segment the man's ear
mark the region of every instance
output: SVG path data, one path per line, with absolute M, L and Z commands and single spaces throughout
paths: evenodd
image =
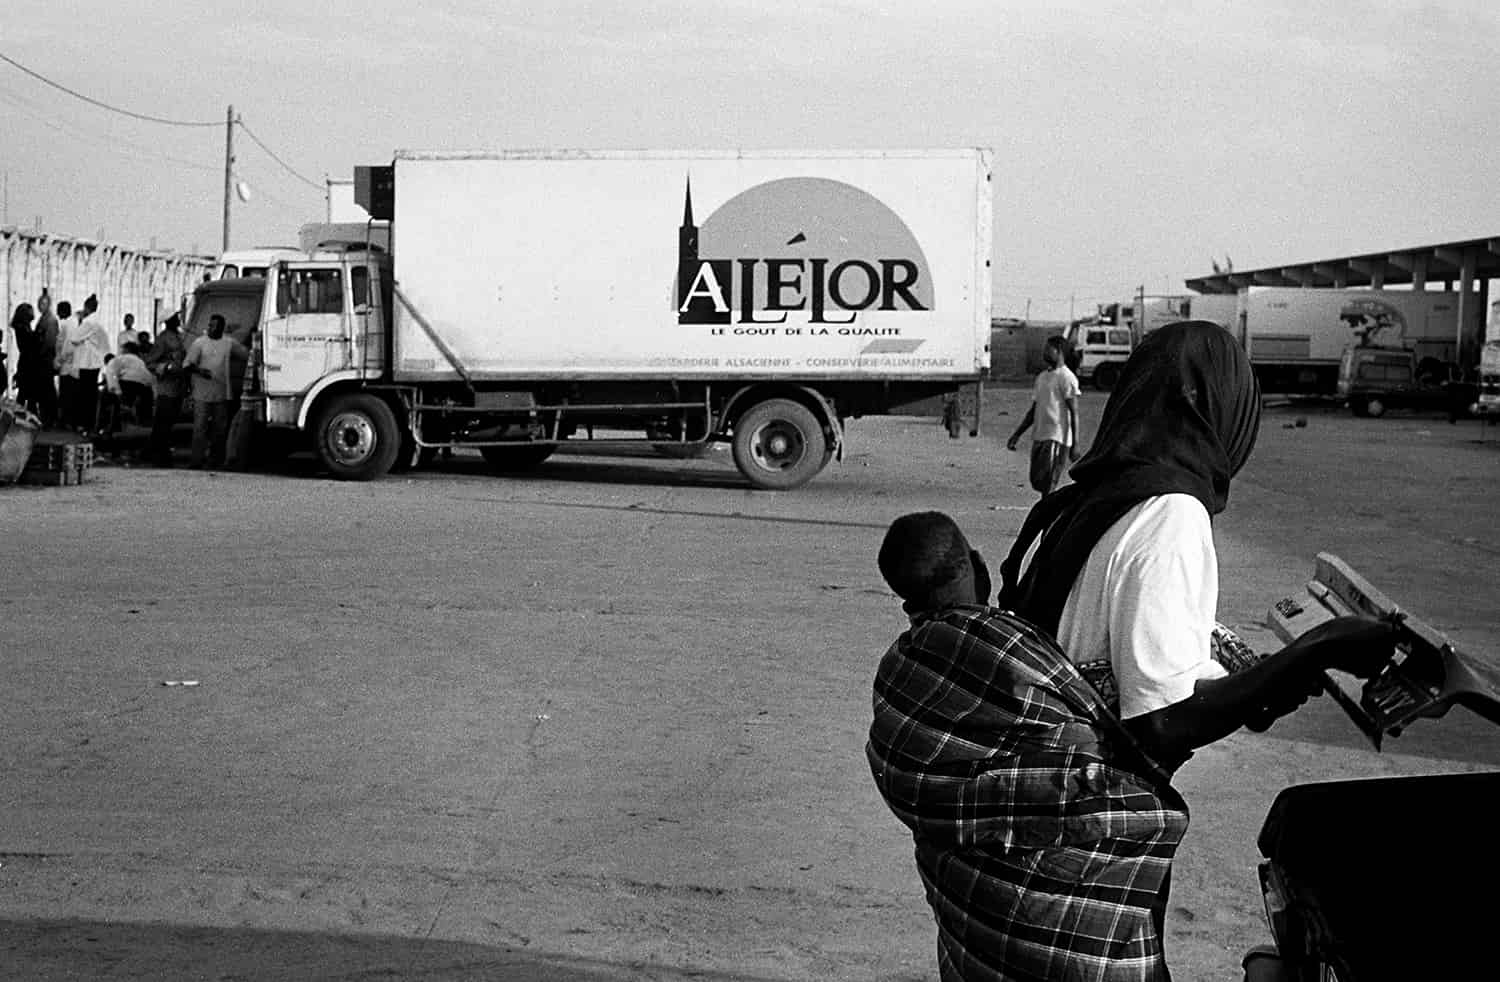
M 992 588 L 992 582 L 990 574 L 984 561 L 978 551 L 971 549 L 969 555 L 974 574 L 974 586 L 977 602 L 983 605 L 989 605 Z

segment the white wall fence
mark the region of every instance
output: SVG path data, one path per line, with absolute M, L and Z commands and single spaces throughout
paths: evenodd
M 136 250 L 116 244 L 83 240 L 5 227 L 0 229 L 0 289 L 3 293 L 3 342 L 9 356 L 7 366 L 12 377 L 16 366 L 15 344 L 7 325 L 17 306 L 24 301 L 34 306 L 45 287 L 55 304 L 66 299 L 76 312 L 91 293 L 99 300 L 99 317 L 113 341 L 123 325 L 124 314 L 134 314 L 136 330 L 155 334 L 160 320 L 183 307 L 195 286 L 214 265 L 213 258 L 168 252 Z

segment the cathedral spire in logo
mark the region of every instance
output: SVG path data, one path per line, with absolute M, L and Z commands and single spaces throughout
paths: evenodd
M 691 183 L 689 177 L 686 184 L 684 204 L 684 214 L 682 224 L 679 230 L 679 262 L 694 261 L 698 258 L 698 228 L 694 222 L 691 193 Z
M 690 176 L 685 187 L 683 223 L 679 230 L 679 250 L 677 292 L 678 323 L 711 324 L 726 324 L 730 322 L 729 299 L 726 292 L 730 287 L 731 265 L 727 260 L 701 261 L 699 255 L 699 229 L 693 218 Z

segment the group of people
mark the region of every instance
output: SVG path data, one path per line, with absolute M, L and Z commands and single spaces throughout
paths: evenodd
M 1044 447 L 1032 460 L 1047 482 L 1000 565 L 998 590 L 980 553 L 949 515 L 934 511 L 903 515 L 890 526 L 878 552 L 878 567 L 911 621 L 876 669 L 867 756 L 877 788 L 896 817 L 912 831 L 918 872 L 937 923 L 937 963 L 943 982 L 1169 979 L 1163 942 L 1173 856 L 1189 825 L 1187 806 L 1171 780 L 1194 751 L 1243 727 L 1262 731 L 1318 691 L 1323 669 L 1335 668 L 1368 678 L 1392 657 L 1396 629 L 1384 620 L 1354 616 L 1331 619 L 1273 654 L 1228 658 L 1223 647 L 1244 644 L 1217 622 L 1218 566 L 1211 520 L 1227 506 L 1231 480 L 1250 456 L 1259 426 L 1260 392 L 1244 350 L 1216 323 L 1189 321 L 1163 327 L 1146 337 L 1129 359 L 1103 411 L 1089 452 L 1076 453 L 1076 393 L 1064 378 L 1038 379 L 1032 421 L 1075 463 L 1061 488 L 1051 476 L 1058 448 Z
M 44 290 L 35 309 L 25 302 L 17 306 L 9 325 L 14 335 L 18 359 L 14 375 L 19 401 L 39 416 L 46 425 L 63 425 L 83 433 L 92 433 L 97 427 L 101 373 L 113 351 L 113 343 L 98 316 L 98 296 L 91 294 L 75 314 L 70 301 L 59 301 L 54 315 L 50 295 Z
M 155 336 L 136 330 L 134 314 L 125 313 L 122 328 L 113 342 L 98 318 L 98 297 L 90 294 L 75 316 L 69 301 L 58 302 L 55 315 L 50 294 L 44 289 L 35 306 L 23 302 L 16 307 L 9 322 L 18 356 L 14 379 L 18 402 L 38 417 L 44 426 L 68 428 L 84 439 L 112 440 L 126 417 L 151 428 L 141 460 L 159 466 L 173 466 L 173 431 L 190 396 L 194 412 L 190 465 L 196 468 L 224 466 L 229 455 L 228 429 L 238 407 L 241 384 L 248 359 L 247 345 L 227 335 L 224 317 L 212 314 L 205 333 L 189 342 L 184 340 L 180 315 L 171 313 Z M 3 357 L 0 353 L 0 394 L 8 390 Z

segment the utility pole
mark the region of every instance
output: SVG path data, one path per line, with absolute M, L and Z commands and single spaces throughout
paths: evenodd
M 223 214 L 222 251 L 228 251 L 230 246 L 231 208 L 231 200 L 233 193 L 233 173 L 234 155 L 233 148 L 234 114 L 232 104 L 227 108 L 226 125 Z

